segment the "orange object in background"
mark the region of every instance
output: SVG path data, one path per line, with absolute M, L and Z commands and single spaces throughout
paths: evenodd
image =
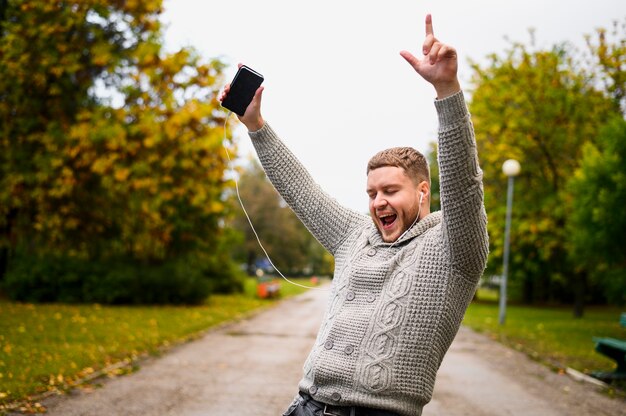
M 257 285 L 257 293 L 258 297 L 262 299 L 271 298 L 279 296 L 280 292 L 280 283 L 271 279 L 270 281 L 259 281 Z

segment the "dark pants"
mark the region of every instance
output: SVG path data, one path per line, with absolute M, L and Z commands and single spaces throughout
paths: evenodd
M 315 400 L 310 395 L 300 392 L 283 416 L 398 416 L 397 413 L 376 409 L 351 406 L 331 406 Z

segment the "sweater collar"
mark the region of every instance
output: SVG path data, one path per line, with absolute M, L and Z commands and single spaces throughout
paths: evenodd
M 394 243 L 386 243 L 383 241 L 379 231 L 374 223 L 368 236 L 369 243 L 373 246 L 382 246 L 391 244 L 396 245 L 400 245 L 424 233 L 440 223 L 442 219 L 441 211 L 437 211 L 431 213 L 422 219 L 410 229 L 407 233 Z

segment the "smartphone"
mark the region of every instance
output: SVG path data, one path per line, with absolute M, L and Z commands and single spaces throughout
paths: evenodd
M 234 112 L 240 116 L 244 114 L 246 109 L 252 100 L 256 91 L 262 83 L 264 79 L 262 75 L 243 64 L 238 70 L 232 82 L 231 83 L 229 92 L 221 104 L 223 107 Z

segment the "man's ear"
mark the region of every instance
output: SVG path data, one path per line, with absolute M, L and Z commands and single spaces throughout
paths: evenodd
M 430 198 L 430 186 L 428 182 L 427 181 L 423 181 L 418 184 L 418 192 L 419 192 L 423 194 L 423 198 Z

